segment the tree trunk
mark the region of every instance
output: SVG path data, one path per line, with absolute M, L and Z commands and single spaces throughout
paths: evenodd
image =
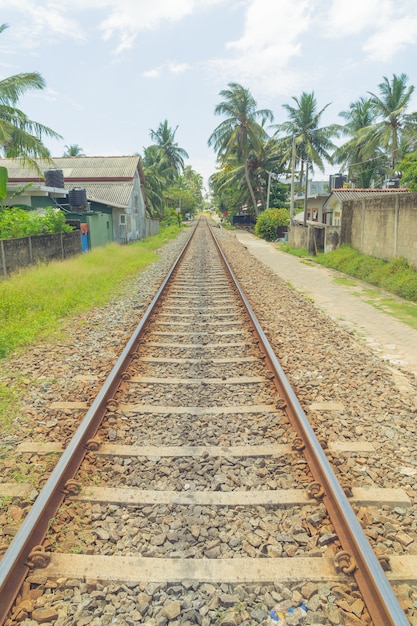
M 248 168 L 247 161 L 245 161 L 244 172 L 245 170 L 245 177 L 246 181 L 251 197 L 253 204 L 255 214 L 256 218 L 258 216 L 258 212 L 256 200 L 252 186 L 250 181 L 249 172 Z

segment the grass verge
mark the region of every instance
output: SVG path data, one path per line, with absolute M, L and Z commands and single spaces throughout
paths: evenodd
M 412 302 L 417 302 L 417 272 L 414 267 L 410 266 L 405 258 L 401 257 L 387 261 L 362 254 L 345 244 L 338 249 L 325 254 L 320 254 L 315 257 L 316 262 L 327 267 L 332 268 L 359 279 Z
M 369 290 L 363 294 L 367 298 L 367 302 L 376 308 L 388 313 L 413 328 L 417 328 L 417 272 L 415 268 L 409 265 L 405 258 L 397 258 L 387 261 L 362 254 L 348 245 L 344 245 L 333 251 L 325 254 L 321 253 L 314 257 L 308 254 L 307 249 L 294 249 L 286 243 L 278 244 L 279 249 L 299 257 L 307 257 L 328 268 L 337 270 L 347 275 L 377 287 L 402 299 L 392 298 L 376 290 Z M 338 277 L 335 281 L 348 286 L 357 286 L 350 278 Z
M 156 235 L 123 247 L 114 243 L 104 247 L 95 248 L 87 254 L 71 258 L 64 261 L 58 261 L 27 268 L 0 282 L 0 358 L 4 358 L 17 348 L 29 345 L 36 340 L 59 330 L 60 322 L 69 316 L 89 309 L 94 306 L 101 306 L 112 298 L 127 281 L 157 259 L 157 249 L 178 235 L 180 229 L 176 226 L 169 226 Z

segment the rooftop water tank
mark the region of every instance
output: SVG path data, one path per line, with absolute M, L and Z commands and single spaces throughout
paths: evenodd
M 46 186 L 51 187 L 62 189 L 64 188 L 64 179 L 63 170 L 56 168 L 50 168 L 52 169 L 45 170 L 44 174 Z
M 78 187 L 76 187 L 69 190 L 68 195 L 69 204 L 71 208 L 81 208 L 85 209 L 88 208 L 88 203 L 86 189 Z

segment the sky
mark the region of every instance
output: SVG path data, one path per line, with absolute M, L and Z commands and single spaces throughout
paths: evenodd
M 107 156 L 139 154 L 152 142 L 150 135 L 165 119 L 176 132 L 176 141 L 190 154 L 186 162 L 206 180 L 216 169 L 215 153 L 207 144 L 210 135 L 223 118 L 215 115 L 215 106 L 224 99 L 220 94 L 233 81 L 249 89 L 260 109 L 272 109 L 275 125 L 288 120 L 283 104 L 295 105 L 293 98 L 314 91 L 319 110 L 328 105 L 322 117 L 322 124 L 344 123 L 339 114 L 360 97 L 379 92 L 378 86 L 384 78 L 405 73 L 417 92 L 417 5 L 416 0 L 50 0 L 0 0 L 0 22 L 10 25 L 0 36 L 0 80 L 21 72 L 39 72 L 46 81 L 46 88 L 22 95 L 18 104 L 28 117 L 51 128 L 62 136 L 62 140 L 44 140 L 53 157 L 62 157 L 66 146 L 78 144 L 87 156 Z M 338 169 L 328 166 L 324 175 L 316 170 L 314 180 L 323 180 Z M 417 93 L 415 93 L 409 111 L 417 111 Z

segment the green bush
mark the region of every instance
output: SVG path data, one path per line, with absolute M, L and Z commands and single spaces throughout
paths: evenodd
M 289 210 L 285 208 L 272 208 L 265 211 L 258 216 L 255 228 L 255 234 L 268 241 L 273 241 L 277 238 L 278 228 L 280 226 L 285 226 L 289 224 Z
M 70 232 L 73 228 L 66 223 L 65 213 L 61 210 L 57 210 L 52 207 L 46 207 L 42 214 L 35 211 L 30 211 L 17 207 L 0 209 L 0 239 L 10 239 L 52 233 Z
M 395 258 L 389 261 L 362 254 L 350 246 L 345 244 L 338 249 L 325 254 L 319 254 L 316 258 L 317 262 L 327 267 L 332 268 L 369 283 L 410 301 L 417 302 L 417 272 L 414 267 L 409 265 L 406 258 L 401 257 Z

